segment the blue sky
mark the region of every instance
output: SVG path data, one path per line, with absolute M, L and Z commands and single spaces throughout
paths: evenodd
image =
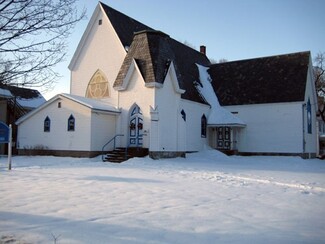
M 181 42 L 186 42 L 197 49 L 202 45 L 207 46 L 207 56 L 211 59 L 218 60 L 224 58 L 230 61 L 304 51 L 311 51 L 313 57 L 320 52 L 325 52 L 325 0 L 194 0 L 166 0 L 162 1 L 144 0 L 102 0 L 102 2 L 131 17 L 155 29 L 160 30 L 168 34 L 173 38 Z M 74 30 L 69 43 L 69 52 L 65 61 L 55 69 L 63 76 L 59 81 L 52 92 L 44 94 L 47 99 L 58 93 L 69 92 L 70 73 L 67 67 L 91 16 L 99 1 L 93 0 L 79 0 L 79 7 L 87 10 L 87 19 L 79 23 Z

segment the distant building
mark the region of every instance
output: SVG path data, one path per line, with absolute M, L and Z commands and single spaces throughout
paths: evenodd
M 36 90 L 5 85 L 0 84 L 0 121 L 8 125 L 11 124 L 13 129 L 13 141 L 16 142 L 17 138 L 17 126 L 15 125 L 15 121 L 32 110 L 36 108 L 42 104 L 46 102 L 43 96 Z M 7 147 L 0 143 L 0 155 L 7 153 Z M 16 152 L 15 147 L 13 149 L 14 154 Z
M 268 57 L 215 64 L 211 64 L 206 55 L 204 45 L 197 51 L 175 40 L 166 34 L 155 30 L 99 2 L 94 12 L 76 50 L 69 66 L 71 73 L 71 94 L 60 94 L 18 120 L 19 132 L 17 144 L 20 153 L 38 153 L 67 156 L 95 156 L 104 151 L 112 150 L 116 147 L 146 149 L 152 158 L 184 156 L 186 152 L 194 152 L 210 147 L 229 153 L 249 155 L 298 155 L 304 157 L 315 157 L 318 153 L 318 134 L 316 116 L 317 106 L 310 52 L 304 52 Z M 103 146 L 111 140 L 107 147 Z

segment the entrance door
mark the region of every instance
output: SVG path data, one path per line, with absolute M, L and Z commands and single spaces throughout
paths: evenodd
M 217 127 L 217 149 L 230 150 L 231 146 L 231 131 L 230 127 Z
M 132 109 L 131 111 L 129 123 L 129 146 L 132 147 L 142 147 L 143 141 L 143 137 L 142 133 L 143 129 L 143 116 L 139 106 L 135 105 Z

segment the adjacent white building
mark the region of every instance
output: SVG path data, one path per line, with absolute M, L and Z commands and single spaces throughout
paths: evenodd
M 199 52 L 173 39 L 166 34 L 155 30 L 99 2 L 92 16 L 69 66 L 71 73 L 70 94 L 59 94 L 38 108 L 17 121 L 19 130 L 17 144 L 20 153 L 29 153 L 92 157 L 116 147 L 129 148 L 145 148 L 152 158 L 184 156 L 186 152 L 200 151 L 206 147 L 211 147 L 231 153 L 250 154 L 299 155 L 305 157 L 317 156 L 316 103 L 316 95 L 312 80 L 312 69 L 309 52 L 291 54 L 212 65 L 205 54 L 205 47 Z M 112 142 L 103 148 L 108 141 Z

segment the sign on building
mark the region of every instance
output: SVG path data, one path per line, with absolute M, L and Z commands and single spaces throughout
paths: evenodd
M 0 144 L 3 143 L 9 143 L 9 138 L 10 130 L 9 126 L 8 126 L 2 122 L 0 122 Z
M 8 143 L 8 169 L 11 170 L 11 161 L 12 147 L 12 132 L 11 125 L 7 126 L 5 123 L 1 122 L 0 123 L 0 144 L 4 143 Z

